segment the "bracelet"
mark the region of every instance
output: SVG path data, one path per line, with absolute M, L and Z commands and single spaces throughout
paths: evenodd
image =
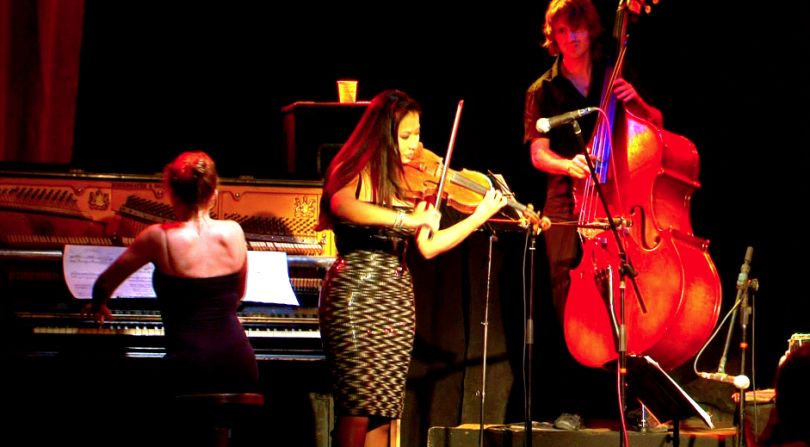
M 404 211 L 400 211 L 397 215 L 395 219 L 395 221 L 393 225 L 393 229 L 400 229 L 404 227 L 404 222 L 406 214 Z

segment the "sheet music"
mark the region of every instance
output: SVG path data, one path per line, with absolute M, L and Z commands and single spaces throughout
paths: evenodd
M 248 270 L 246 294 L 242 301 L 299 306 L 299 303 L 293 291 L 288 271 L 287 255 L 283 252 L 261 251 L 248 251 Z M 66 245 L 64 249 L 63 262 L 63 273 L 67 286 L 73 297 L 80 299 L 92 299 L 92 285 L 98 277 L 126 248 L 122 247 L 83 245 Z M 153 264 L 149 263 L 133 274 L 118 287 L 113 294 L 114 298 L 156 298 L 152 284 Z
M 66 283 L 73 297 L 80 299 L 91 299 L 93 283 L 103 270 L 108 266 L 127 248 L 124 247 L 82 245 L 65 245 L 63 256 L 63 272 Z M 112 296 L 116 298 L 155 298 L 155 293 L 152 286 L 152 274 L 154 270 L 154 265 L 149 263 L 137 271 L 116 289 Z
M 293 291 L 289 276 L 287 256 L 286 252 L 264 251 L 248 251 L 248 273 L 246 294 L 242 301 L 263 303 L 282 304 L 298 306 L 300 305 Z
M 661 376 L 666 377 L 671 384 L 680 392 L 680 395 L 688 401 L 693 409 L 710 429 L 715 429 L 711 419 L 711 416 L 684 391 L 660 366 L 657 362 L 650 357 L 646 355 L 643 357 L 647 362 L 648 364 L 652 365 L 661 372 Z

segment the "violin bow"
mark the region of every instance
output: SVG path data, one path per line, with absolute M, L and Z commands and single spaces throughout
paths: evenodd
M 455 143 L 458 128 L 460 121 L 461 113 L 463 108 L 464 100 L 459 100 L 448 147 L 444 161 L 436 195 L 435 205 L 436 210 L 440 208 L 441 200 L 449 166 Z

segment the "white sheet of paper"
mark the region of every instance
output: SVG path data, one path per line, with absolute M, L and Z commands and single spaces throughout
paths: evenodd
M 299 303 L 292 289 L 288 271 L 287 256 L 285 252 L 257 251 L 248 251 L 248 273 L 246 294 L 243 300 L 252 302 L 293 305 L 298 307 Z M 66 283 L 71 294 L 78 299 L 92 299 L 92 286 L 97 278 L 126 248 L 122 247 L 79 245 L 65 245 L 63 257 L 63 271 Z M 154 265 L 150 263 L 141 268 L 120 285 L 113 294 L 113 297 L 124 298 L 156 298 L 152 283 Z
M 93 284 L 102 271 L 108 267 L 126 248 L 109 246 L 67 245 L 64 247 L 63 262 L 63 274 L 69 290 L 74 297 L 80 299 L 92 299 L 92 288 Z M 149 263 L 130 276 L 126 281 L 119 286 L 113 294 L 113 297 L 132 298 L 156 298 L 152 283 L 152 274 L 154 270 L 154 265 Z
M 248 251 L 248 273 L 246 294 L 242 301 L 265 303 L 282 304 L 298 306 L 300 305 L 293 291 L 289 276 L 287 256 L 286 252 L 262 251 Z

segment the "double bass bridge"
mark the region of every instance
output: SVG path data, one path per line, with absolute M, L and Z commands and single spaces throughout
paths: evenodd
M 602 233 L 611 229 L 610 223 L 607 217 L 602 217 L 583 222 L 577 224 L 578 231 L 582 238 L 587 239 L 594 239 Z M 612 218 L 617 230 L 625 234 L 632 225 L 632 220 L 623 216 L 618 216 Z

